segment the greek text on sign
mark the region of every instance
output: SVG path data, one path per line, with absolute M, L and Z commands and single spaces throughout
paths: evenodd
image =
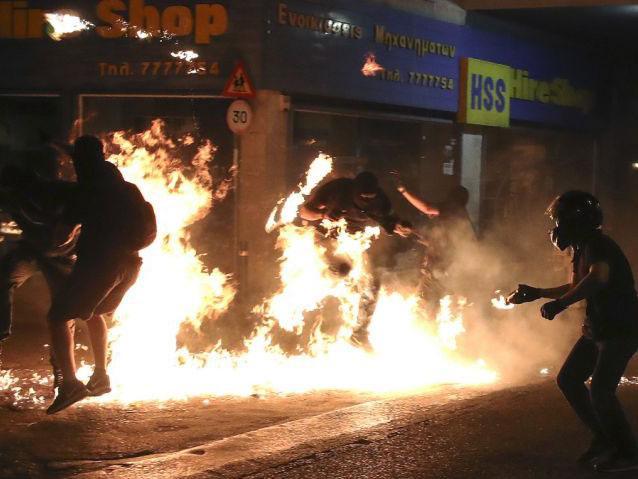
M 240 98 L 253 98 L 255 95 L 255 90 L 248 76 L 243 63 L 239 62 L 233 70 L 222 93 L 224 96 Z
M 252 110 L 249 104 L 243 100 L 235 100 L 229 107 L 227 113 L 227 124 L 231 131 L 236 134 L 240 134 L 244 132 L 249 128 L 252 118 Z

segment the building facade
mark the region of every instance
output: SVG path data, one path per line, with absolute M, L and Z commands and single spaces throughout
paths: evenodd
M 216 265 L 240 275 L 240 285 L 257 295 L 269 287 L 274 273 L 274 238 L 263 230 L 270 209 L 295 186 L 313 158 L 321 151 L 335 157 L 335 175 L 350 175 L 365 168 L 378 173 L 385 188 L 392 189 L 386 172 L 397 169 L 412 188 L 431 201 L 442 202 L 452 187 L 462 183 L 470 192 L 469 212 L 478 232 L 489 231 L 504 223 L 517 226 L 522 235 L 538 229 L 547 200 L 566 188 L 596 189 L 597 145 L 601 126 L 596 59 L 576 46 L 475 17 L 423 7 L 424 2 L 397 2 L 329 0 L 250 0 L 201 3 L 175 0 L 7 1 L 0 1 L 0 153 L 5 161 L 32 161 L 48 138 L 66 139 L 76 119 L 83 133 L 146 129 L 153 118 L 162 118 L 173 135 L 191 132 L 210 139 L 219 147 L 217 163 L 221 171 L 236 161 L 240 171 L 235 193 L 197 226 L 203 247 Z M 254 89 L 249 100 L 254 115 L 248 130 L 233 136 L 226 124 L 226 111 L 232 100 L 223 93 L 236 66 L 241 63 Z M 87 22 L 82 32 L 56 42 L 44 14 L 48 11 L 69 11 Z M 401 214 L 419 221 L 416 214 L 395 195 L 391 196 Z M 180 52 L 195 52 L 198 58 L 184 62 Z

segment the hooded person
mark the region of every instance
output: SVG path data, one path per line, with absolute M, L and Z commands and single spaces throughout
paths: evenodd
M 638 470 L 638 445 L 616 395 L 616 390 L 629 361 L 638 349 L 638 298 L 630 265 L 619 245 L 602 231 L 603 212 L 597 199 L 591 194 L 580 191 L 569 191 L 556 198 L 546 211 L 555 224 L 550 231 L 551 242 L 561 251 L 571 248 L 573 267 L 571 283 L 547 289 L 522 284 L 507 298 L 511 304 L 520 304 L 543 298 L 553 299 L 542 306 L 541 315 L 550 321 L 574 303 L 585 300 L 587 304 L 581 337 L 574 346 L 558 375 L 558 385 L 573 409 L 593 435 L 591 445 L 578 460 L 582 465 L 592 465 L 598 472 L 614 472 Z M 585 385 L 591 376 L 589 390 Z
M 82 136 L 75 141 L 72 158 L 78 181 L 78 191 L 68 215 L 82 226 L 77 246 L 77 261 L 63 288 L 54 296 L 49 316 L 53 347 L 62 372 L 63 382 L 54 401 L 46 412 L 52 414 L 62 410 L 89 395 L 99 395 L 110 391 L 110 379 L 106 371 L 107 347 L 107 327 L 104 315 L 113 313 L 137 278 L 142 262 L 138 252 L 154 240 L 156 233 L 156 221 L 152 206 L 145 200 L 137 187 L 125 181 L 117 167 L 105 160 L 102 142 L 94 136 Z M 92 376 L 86 386 L 77 379 L 74 355 L 74 343 L 70 325 L 74 319 L 86 320 L 92 338 L 95 360 L 95 368 Z

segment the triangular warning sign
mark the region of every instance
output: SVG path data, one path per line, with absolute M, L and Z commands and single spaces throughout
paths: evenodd
M 242 62 L 238 62 L 231 74 L 222 93 L 223 96 L 239 98 L 253 98 L 255 95 L 255 90 L 246 72 L 246 70 Z

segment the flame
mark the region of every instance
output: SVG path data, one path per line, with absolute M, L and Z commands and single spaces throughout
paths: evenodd
M 291 223 L 295 220 L 298 214 L 299 207 L 304 203 L 305 199 L 320 182 L 332 171 L 333 165 L 333 160 L 330 156 L 320 153 L 318 157 L 312 162 L 306 175 L 305 182 L 298 184 L 298 191 L 294 192 L 285 199 L 281 199 L 272 211 L 267 221 L 266 228 L 266 232 L 271 232 L 279 226 Z
M 365 62 L 361 69 L 362 74 L 367 77 L 374 76 L 379 72 L 384 71 L 384 67 L 377 63 L 375 55 L 372 53 L 368 53 L 366 56 Z
M 72 13 L 54 12 L 45 13 L 45 18 L 50 27 L 48 33 L 50 37 L 56 41 L 60 41 L 75 35 L 83 31 L 93 28 L 95 25 Z
M 377 226 L 355 233 L 349 233 L 345 221 L 322 223 L 329 235 L 321 236 L 315 229 L 292 224 L 303 201 L 332 169 L 332 158 L 320 154 L 295 192 L 281 202 L 269 221 L 279 226 L 277 246 L 281 253 L 278 291 L 253 309 L 257 324 L 240 351 L 228 351 L 219 344 L 211 344 L 209 351 L 196 353 L 177 345 L 177 334 L 185 324 L 197 329 L 205 318 L 217 318 L 228 310 L 236 291 L 230 277 L 217 269 L 207 272 L 191 244 L 187 227 L 210 212 L 215 195 L 209 167 L 216 150 L 210 141 L 202 141 L 192 159 L 185 164 L 183 150 L 197 147 L 192 136 L 174 140 L 166 136 L 163 123 L 156 119 L 148 130 L 138 134 L 118 132 L 106 136 L 109 160 L 118 166 L 127 180 L 137 184 L 147 200 L 154 205 L 158 222 L 158 239 L 141 253 L 144 262 L 139 278 L 118 309 L 110 333 L 110 360 L 108 368 L 113 390 L 111 394 L 87 400 L 97 404 L 176 400 L 205 396 L 293 393 L 324 389 L 384 392 L 407 391 L 439 383 L 480 384 L 496 381 L 497 376 L 482 360 L 464 358 L 458 339 L 464 330 L 463 311 L 467 306 L 463 299 L 443 298 L 437 315 L 432 318 L 419 294 L 407 285 L 383 283 L 368 329 L 372 352 L 366 352 L 349 341 L 361 318 L 361 299 L 371 295 L 374 286 L 367 252 L 381 232 Z M 26 381 L 20 389 L 10 372 L 0 378 L 0 383 L 21 390 L 13 395 L 39 406 L 43 398 Z M 82 380 L 91 375 L 90 367 L 83 365 L 77 373 Z M 280 341 L 282 335 L 296 345 L 291 349 Z
M 389 391 L 406 390 L 443 382 L 474 384 L 494 381 L 497 377 L 481 360 L 468 361 L 458 353 L 457 337 L 464 332 L 462 311 L 467 305 L 464 299 L 443 298 L 436 318 L 429 317 L 424 303 L 416 292 L 405 286 L 382 288 L 368 329 L 372 352 L 368 353 L 354 346 L 349 338 L 360 323 L 362 298 L 371 296 L 373 282 L 367 252 L 380 233 L 379 227 L 368 227 L 363 231 L 349 234 L 345 220 L 335 222 L 325 221 L 321 224 L 328 232 L 324 237 L 312 228 L 292 225 L 302 202 L 331 170 L 332 164 L 330 157 L 321 154 L 311 165 L 304 183 L 272 211 L 267 223 L 268 232 L 279 226 L 277 248 L 281 250 L 280 269 L 281 286 L 278 291 L 254 311 L 265 316 L 265 322 L 254 338 L 269 351 L 277 348 L 272 341 L 277 328 L 297 337 L 305 355 L 290 357 L 292 364 L 302 364 L 312 372 L 310 378 L 301 371 L 292 374 L 287 367 L 277 376 L 287 389 L 306 390 L 310 388 L 342 388 L 372 391 Z M 327 303 L 337 303 L 337 313 L 327 310 Z M 338 327 L 329 326 L 337 320 Z
M 138 134 L 116 133 L 108 137 L 107 151 L 116 150 L 108 159 L 116 164 L 126 179 L 138 185 L 144 196 L 155 208 L 158 226 L 158 238 L 151 246 L 141 252 L 144 263 L 137 282 L 130 290 L 116 314 L 115 326 L 110 333 L 111 358 L 109 368 L 114 390 L 113 398 L 130 401 L 144 399 L 162 399 L 188 392 L 188 387 L 182 380 L 189 375 L 196 358 L 186 350 L 176 348 L 176 338 L 181 326 L 188 323 L 198 328 L 205 317 L 217 317 L 227 309 L 235 294 L 235 289 L 228 276 L 217 269 L 206 271 L 197 253 L 191 245 L 187 227 L 203 217 L 211 210 L 213 180 L 209 172 L 209 165 L 214 156 L 215 148 L 210 141 L 203 142 L 190 162 L 186 165 L 181 161 L 179 143 L 165 136 L 163 123 L 156 119 L 148 131 Z M 188 145 L 192 138 L 186 138 L 180 143 Z
M 190 62 L 198 58 L 199 58 L 199 54 L 192 50 L 178 50 L 180 51 L 171 52 L 170 54 L 173 58 L 177 58 L 184 61 Z
M 502 310 L 509 310 L 513 309 L 516 305 L 508 303 L 504 295 L 501 294 L 496 297 L 491 299 L 491 303 L 494 308 Z
M 228 306 L 235 292 L 225 275 L 217 270 L 211 274 L 204 272 L 195 252 L 189 245 L 185 228 L 208 211 L 211 203 L 211 179 L 205 166 L 213 157 L 214 149 L 206 142 L 192 163 L 195 171 L 189 176 L 185 175 L 174 158 L 175 143 L 164 137 L 161 122 L 154 122 L 150 131 L 131 137 L 121 133 L 113 135 L 113 143 L 119 146 L 121 154 L 111 157 L 128 179 L 136 182 L 157 211 L 161 238 L 143 253 L 145 263 L 140 278 L 117 313 L 117 327 L 112 331 L 110 372 L 115 390 L 100 401 L 123 401 L 178 399 L 206 395 L 246 395 L 258 393 L 292 393 L 323 389 L 341 389 L 371 391 L 393 391 L 411 389 L 442 382 L 473 384 L 495 381 L 496 376 L 481 360 L 464 360 L 457 351 L 457 336 L 463 332 L 462 315 L 465 302 L 446 297 L 436 319 L 429 319 L 420 297 L 414 292 L 383 289 L 369 327 L 372 355 L 352 345 L 349 338 L 359 322 L 361 298 L 369 294 L 373 284 L 366 252 L 381 232 L 377 226 L 354 234 L 348 233 L 345 221 L 323 223 L 335 240 L 326 241 L 313 229 L 291 225 L 302 202 L 332 169 L 332 158 L 322 154 L 313 163 L 298 190 L 281 202 L 276 221 L 280 226 L 277 246 L 281 251 L 280 271 L 281 285 L 276 293 L 254 309 L 259 322 L 239 353 L 228 351 L 216 344 L 207 353 L 192 354 L 186 348 L 176 349 L 175 338 L 181 324 L 190 323 L 197 326 L 205 314 L 221 314 Z M 294 354 L 284 350 L 277 340 L 278 331 L 297 338 L 299 343 Z M 337 317 L 331 317 L 324 309 L 329 301 L 337 302 Z M 335 272 L 334 261 L 349 266 Z M 308 314 L 316 314 L 316 324 L 309 324 Z M 330 320 L 337 323 L 336 328 L 323 328 Z

